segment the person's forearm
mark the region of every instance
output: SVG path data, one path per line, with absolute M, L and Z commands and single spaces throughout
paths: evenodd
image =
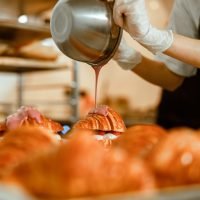
M 175 58 L 180 60 L 184 62 L 195 66 L 199 68 L 200 68 L 200 40 L 190 38 L 175 34 L 174 35 L 174 40 L 172 46 L 164 52 L 167 55 Z
M 177 75 L 166 68 L 165 64 L 154 60 L 149 59 L 143 56 L 142 58 L 142 62 L 136 66 L 133 70 L 133 72 L 149 82 L 162 87 L 163 88 L 172 91 L 174 90 L 181 85 L 184 79 L 184 78 L 178 75 Z

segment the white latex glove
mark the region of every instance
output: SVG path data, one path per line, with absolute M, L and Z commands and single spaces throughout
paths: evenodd
M 168 30 L 160 30 L 154 27 L 150 24 L 146 9 L 145 0 L 115 0 L 114 5 L 113 12 L 114 22 L 128 32 L 131 36 L 132 37 L 144 46 L 153 53 L 157 53 L 162 52 L 169 48 L 171 45 L 173 41 L 173 35 L 172 31 Z M 107 1 L 111 1 L 113 0 L 109 0 Z
M 133 48 L 127 45 L 127 44 L 124 38 L 123 37 L 118 48 L 114 56 L 113 55 L 113 60 L 115 60 L 122 69 L 126 70 L 130 70 L 132 69 L 141 62 L 142 58 L 142 55 Z

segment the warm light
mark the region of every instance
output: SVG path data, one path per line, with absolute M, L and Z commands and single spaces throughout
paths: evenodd
M 28 16 L 26 15 L 22 15 L 18 17 L 18 22 L 21 23 L 27 23 L 28 21 Z
M 46 47 L 54 46 L 54 42 L 53 42 L 52 38 L 48 38 L 41 41 L 41 42 L 43 46 L 48 46 Z

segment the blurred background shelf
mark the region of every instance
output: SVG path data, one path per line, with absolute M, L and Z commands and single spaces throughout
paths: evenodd
M 2 99 L 0 103 L 1 111 L 1 115 L 7 116 L 13 112 L 22 105 L 34 105 L 45 110 L 47 114 L 50 113 L 50 110 L 55 110 L 55 114 L 48 116 L 52 118 L 57 118 L 61 109 L 66 109 L 66 107 L 70 107 L 70 119 L 63 118 L 59 120 L 68 121 L 76 121 L 78 117 L 78 90 L 79 90 L 77 73 L 78 74 L 76 63 L 72 60 L 69 67 L 66 62 L 59 62 L 58 55 L 54 58 L 53 48 L 49 51 L 43 47 L 48 46 L 54 47 L 52 43 L 46 43 L 38 46 L 30 47 L 35 42 L 42 42 L 51 38 L 51 35 L 49 26 L 51 11 L 58 0 L 1 0 L 0 3 L 0 55 L 0 72 L 3 74 L 12 74 L 16 75 L 17 86 L 16 89 L 16 100 L 11 99 L 7 102 Z M 33 81 L 35 85 L 31 87 L 26 86 L 29 82 L 28 77 L 37 76 L 37 73 L 41 79 L 41 74 L 45 76 L 47 74 L 60 73 L 61 74 L 66 72 L 71 74 L 69 82 L 71 81 L 70 86 L 64 81 L 60 80 L 62 84 L 55 86 L 51 80 L 43 82 L 37 81 L 37 79 Z M 70 97 L 64 97 L 61 101 L 57 99 L 58 90 L 64 93 L 67 86 L 71 88 Z M 45 56 L 42 58 L 34 58 L 35 55 L 39 56 L 40 52 Z M 55 98 L 49 99 L 49 97 L 46 93 L 50 94 L 50 91 Z M 22 54 L 28 50 L 28 55 L 22 55 Z M 39 97 L 38 102 L 33 100 L 38 97 Z M 45 98 L 41 101 L 40 97 Z M 51 109 L 52 106 L 55 109 Z M 34 53 L 31 52 L 33 49 Z M 47 108 L 49 105 L 50 109 Z
M 0 71 L 2 72 L 6 72 L 21 73 L 38 71 L 51 70 L 67 69 L 67 67 L 66 65 L 62 63 L 58 63 L 50 61 L 42 61 L 38 60 L 21 58 L 15 57 L 5 57 L 1 56 L 0 59 Z
M 10 105 L 6 102 L 2 102 L 1 104 L 3 108 L 1 113 L 6 116 L 8 115 L 18 108 L 23 105 L 30 105 L 38 107 L 38 106 L 45 107 L 49 106 L 52 107 L 60 107 L 51 118 L 53 118 L 56 120 L 64 122 L 71 123 L 75 122 L 78 118 L 78 97 L 79 97 L 78 93 L 79 88 L 78 84 L 77 75 L 78 71 L 76 66 L 70 68 L 63 63 L 58 63 L 50 61 L 41 61 L 29 59 L 22 58 L 6 57 L 0 57 L 0 72 L 9 73 L 13 73 L 17 74 L 17 101 L 15 105 Z M 70 85 L 56 84 L 51 83 L 39 85 L 26 85 L 23 78 L 25 74 L 30 73 L 39 73 L 43 71 L 69 71 L 72 75 L 72 80 Z M 48 99 L 45 94 L 47 89 L 52 91 L 56 89 L 61 89 L 65 92 L 66 88 L 70 88 L 70 95 L 66 98 L 61 101 L 56 100 L 52 99 Z M 32 99 L 28 101 L 24 101 L 24 92 L 28 90 L 29 91 L 42 91 L 42 96 L 46 99 L 40 100 L 36 100 Z M 58 115 L 61 113 L 61 106 L 63 106 L 66 105 L 67 109 L 67 113 L 72 113 L 67 115 L 62 118 Z M 15 107 L 15 109 L 12 108 Z
M 35 25 L 27 23 L 23 24 L 24 23 L 18 23 L 18 21 L 2 20 L 0 20 L 0 40 L 2 40 L 11 44 L 18 46 L 29 43 L 35 40 L 40 40 L 51 37 L 49 26 L 45 26 Z

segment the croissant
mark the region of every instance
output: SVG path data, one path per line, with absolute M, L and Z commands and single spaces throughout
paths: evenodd
M 30 118 L 27 119 L 27 121 L 26 119 L 22 125 L 23 126 L 34 126 L 43 127 L 55 133 L 56 133 L 63 130 L 63 128 L 61 124 L 46 117 L 42 115 L 41 116 L 41 123 L 37 123 L 34 119 Z
M 6 129 L 6 124 L 3 122 L 1 122 L 0 125 L 0 133 L 1 135 L 5 132 L 7 128 Z
M 35 196 L 47 199 L 50 197 L 55 199 L 88 196 L 116 193 L 131 191 L 152 191 L 155 187 L 155 180 L 149 169 L 142 160 L 137 159 L 133 159 L 124 152 L 114 149 L 106 149 L 93 138 L 93 133 L 86 130 L 82 130 L 72 136 L 72 137 L 67 143 L 63 143 L 55 150 L 22 163 L 14 169 L 7 180 L 8 181 L 17 183 L 24 186 L 26 190 L 27 190 Z
M 126 152 L 132 156 L 137 156 L 145 158 L 150 152 L 157 143 L 162 139 L 167 136 L 167 131 L 165 130 L 161 127 L 157 125 L 134 125 L 136 126 L 129 127 L 125 132 L 125 133 L 113 141 L 113 145 L 117 147 L 123 148 Z
M 96 135 L 96 139 L 106 147 L 111 147 L 112 143 L 112 140 L 116 138 L 122 133 L 126 130 L 126 127 L 123 120 L 120 115 L 109 107 L 105 105 L 100 105 L 92 111 L 88 113 L 88 114 L 85 118 L 80 120 L 74 124 L 73 129 L 85 130 L 83 129 L 95 131 Z
M 85 118 L 80 120 L 74 124 L 73 128 L 78 129 L 84 129 L 100 131 L 101 133 L 104 132 L 121 133 L 125 131 L 126 129 L 126 127 L 123 120 L 119 114 L 115 111 L 111 109 L 111 108 L 107 106 L 102 105 L 100 106 L 99 106 L 94 110 L 98 110 L 95 112 L 90 112 Z
M 18 127 L 25 126 L 35 126 L 42 127 L 46 128 L 55 133 L 59 132 L 59 131 L 63 130 L 63 128 L 61 124 L 50 119 L 41 114 L 37 109 L 29 106 L 24 107 L 24 106 L 17 110 L 17 112 L 7 117 L 6 121 L 0 124 L 0 131 L 3 132 L 14 129 Z
M 17 165 L 21 162 L 27 158 L 32 157 L 35 153 L 44 151 L 54 145 L 58 144 L 58 140 L 56 139 L 55 135 L 51 133 L 48 129 L 46 129 L 39 127 L 21 127 L 10 131 L 9 131 L 5 134 L 0 143 L 0 177 L 4 176 Z
M 200 183 L 200 175 L 199 171 L 200 167 L 200 158 L 199 154 L 200 150 L 200 138 L 196 131 L 190 129 L 186 129 L 175 129 L 169 133 L 169 135 L 159 142 L 148 156 L 148 160 L 150 165 L 154 172 L 158 180 L 160 187 L 165 187 L 190 184 L 195 184 Z

